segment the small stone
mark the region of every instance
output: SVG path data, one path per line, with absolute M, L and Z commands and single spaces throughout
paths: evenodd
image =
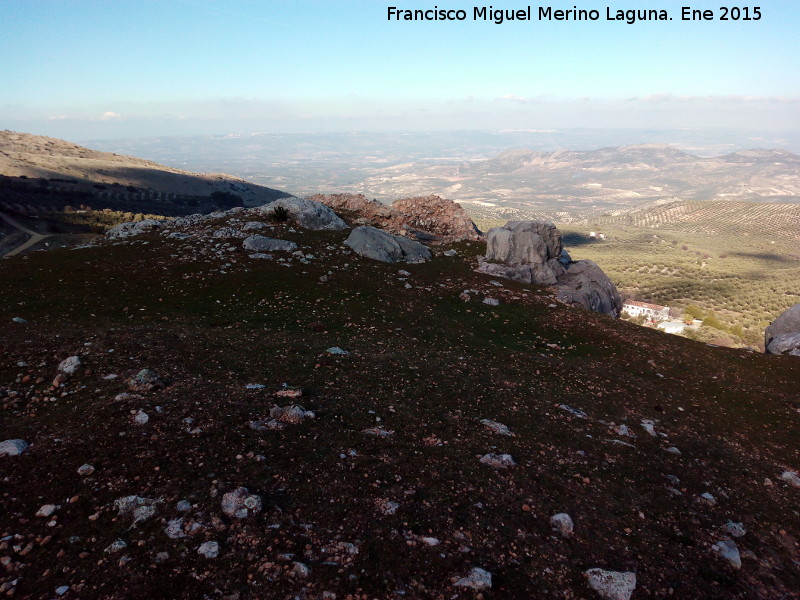
M 189 512 L 192 508 L 192 507 L 191 503 L 186 500 L 180 500 L 176 505 L 176 510 L 179 512 Z
M 11 439 L 0 442 L 0 456 L 19 456 L 28 449 L 29 445 L 27 442 L 21 439 Z
M 746 529 L 742 522 L 733 522 L 729 520 L 727 523 L 722 526 L 722 527 L 727 533 L 733 537 L 743 537 L 746 533 Z
M 58 370 L 64 374 L 71 375 L 75 373 L 81 366 L 81 359 L 77 356 L 70 356 L 62 361 L 58 366 Z
M 129 545 L 123 540 L 117 540 L 105 548 L 104 552 L 111 554 L 119 552 L 127 547 Z
M 699 501 L 708 504 L 709 506 L 713 506 L 717 504 L 716 498 L 708 492 L 699 495 Z
M 69 591 L 70 587 L 71 586 L 64 585 L 57 587 L 55 590 L 56 595 L 61 596 L 65 594 Z
M 169 553 L 164 551 L 158 553 L 155 557 L 155 561 L 158 565 L 159 564 L 166 562 L 169 558 Z
M 422 542 L 428 546 L 436 546 L 440 545 L 440 540 L 436 538 L 432 537 L 423 537 L 421 538 L 420 538 Z
M 480 462 L 496 468 L 507 468 L 517 465 L 510 454 L 504 454 L 498 455 L 493 453 L 489 453 L 480 458 Z
M 738 570 L 742 566 L 740 553 L 736 543 L 731 540 L 720 540 L 712 546 L 712 549 L 716 551 L 723 558 L 729 562 L 734 569 Z
M 795 471 L 786 470 L 781 474 L 780 479 L 788 483 L 793 487 L 800 488 L 800 477 Z
M 95 472 L 95 468 L 89 464 L 84 464 L 77 469 L 77 473 L 82 477 L 86 477 L 91 475 Z
M 507 426 L 501 423 L 488 419 L 483 419 L 479 421 L 483 425 L 489 430 L 497 434 L 507 436 L 511 436 L 513 435 Z
M 36 514 L 37 517 L 47 518 L 53 515 L 59 507 L 59 506 L 51 504 L 46 504 L 39 509 Z
M 28 321 L 26 319 L 19 317 L 15 317 L 11 319 L 14 323 L 21 324 L 26 324 Z
M 574 523 L 570 516 L 566 513 L 560 513 L 553 515 L 550 519 L 550 523 L 553 530 L 559 532 L 561 536 L 568 539 L 572 537 L 574 529 Z
M 295 577 L 302 578 L 307 578 L 310 574 L 310 568 L 303 563 L 299 562 L 294 562 L 291 570 L 291 574 Z
M 649 435 L 654 436 L 652 437 L 657 437 L 657 434 L 655 430 L 653 421 L 648 419 L 641 420 L 641 425 Z
M 618 572 L 608 571 L 598 568 L 586 570 L 585 575 L 587 576 L 589 585 L 605 600 L 630 600 L 632 594 L 636 586 L 636 577 L 635 573 L 629 572 Z
M 500 305 L 500 301 L 498 299 L 490 297 L 486 297 L 483 299 L 483 303 L 490 306 L 498 306 Z
M 134 416 L 133 420 L 136 424 L 141 425 L 146 425 L 149 421 L 149 416 L 145 411 L 139 410 Z
M 443 252 L 443 255 L 449 257 L 453 257 L 458 255 L 457 251 L 453 249 L 450 249 Z
M 681 454 L 680 450 L 676 447 L 673 446 L 666 449 L 666 451 L 672 454 L 678 455 L 682 455 Z
M 213 559 L 218 557 L 219 553 L 219 546 L 218 542 L 214 541 L 207 541 L 200 545 L 197 551 L 198 554 L 208 559 Z
M 223 495 L 221 504 L 223 513 L 229 517 L 239 519 L 243 519 L 256 514 L 262 510 L 262 500 L 260 496 L 249 494 L 248 488 L 239 487 Z
M 167 526 L 164 530 L 164 533 L 171 539 L 179 539 L 187 536 L 183 530 L 184 518 L 180 516 L 180 518 L 169 520 Z
M 472 589 L 478 591 L 488 590 L 492 588 L 492 574 L 482 568 L 474 567 L 467 576 L 460 578 L 457 582 L 453 584 L 456 587 L 460 587 Z
M 349 352 L 338 347 L 334 346 L 327 349 L 326 352 L 331 355 L 335 355 L 344 356 L 349 355 Z

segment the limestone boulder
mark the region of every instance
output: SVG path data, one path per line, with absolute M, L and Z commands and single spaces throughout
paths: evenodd
M 800 303 L 798 303 L 788 309 L 769 325 L 765 331 L 765 352 L 771 354 L 791 354 L 796 356 L 800 355 Z
M 311 230 L 340 230 L 347 229 L 348 225 L 329 207 L 317 201 L 295 197 L 289 197 L 280 199 L 258 208 L 258 212 L 262 215 L 269 215 L 277 208 L 284 208 L 288 213 L 290 219 L 296 222 L 298 226 Z
M 512 221 L 501 227 L 490 230 L 487 234 L 487 246 L 486 255 L 478 260 L 478 271 L 495 276 L 530 284 L 556 286 L 558 299 L 567 304 L 578 305 L 590 310 L 618 317 L 622 306 L 621 298 L 615 286 L 598 265 L 589 260 L 573 261 L 562 245 L 561 234 L 552 222 L 538 221 Z
M 272 238 L 260 235 L 252 235 L 243 240 L 243 246 L 245 250 L 257 252 L 264 252 L 281 251 L 294 252 L 298 247 L 294 242 Z
M 566 267 L 564 273 L 558 278 L 557 289 L 557 297 L 562 303 L 577 305 L 592 311 L 611 315 L 615 317 L 619 317 L 622 306 L 622 301 L 616 287 L 597 264 L 589 260 L 582 260 L 569 263 Z
M 427 247 L 420 243 L 401 236 L 394 235 L 370 226 L 362 226 L 354 229 L 344 243 L 359 255 L 382 262 L 393 263 L 399 262 L 418 263 L 429 261 L 431 257 L 431 252 Z

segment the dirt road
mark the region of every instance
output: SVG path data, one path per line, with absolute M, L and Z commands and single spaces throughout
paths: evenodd
M 17 229 L 30 236 L 28 240 L 4 254 L 4 256 L 13 256 L 18 254 L 45 239 L 49 236 L 31 230 L 20 224 L 14 219 L 8 215 L 0 212 L 0 218 L 8 224 Z

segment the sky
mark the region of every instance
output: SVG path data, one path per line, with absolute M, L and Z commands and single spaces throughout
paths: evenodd
M 800 1 L 768 0 L 759 20 L 720 21 L 722 1 L 687 2 L 692 8 L 712 10 L 713 20 L 681 21 L 681 3 L 673 0 L 629 0 L 619 5 L 595 2 L 531 5 L 533 21 L 473 21 L 473 7 L 490 6 L 454 0 L 181 0 L 0 0 L 0 128 L 80 140 L 179 135 L 272 132 L 406 131 L 464 129 L 546 129 L 576 127 L 698 128 L 719 127 L 774 131 L 800 128 Z M 402 9 L 464 9 L 465 21 L 389 21 L 388 7 Z M 597 21 L 539 21 L 538 7 L 599 10 Z M 607 6 L 613 16 L 618 9 L 667 10 L 672 21 L 607 21 Z M 493 9 L 525 9 L 530 5 L 513 1 L 493 4 Z

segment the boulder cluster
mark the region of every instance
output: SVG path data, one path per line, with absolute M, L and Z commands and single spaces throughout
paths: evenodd
M 596 263 L 590 260 L 572 261 L 562 244 L 561 234 L 553 223 L 538 220 L 534 221 L 511 221 L 502 227 L 491 229 L 487 234 L 487 249 L 485 257 L 479 259 L 478 271 L 492 275 L 532 284 L 556 286 L 558 299 L 567 304 L 579 305 L 589 310 L 618 317 L 622 307 L 622 301 L 615 286 Z
M 397 200 L 390 206 L 371 200 L 360 194 L 318 194 L 308 198 L 337 210 L 343 210 L 358 214 L 357 224 L 376 227 L 394 234 L 425 242 L 443 242 L 476 241 L 483 239 L 482 234 L 464 210 L 458 203 L 435 196 L 408 198 Z

